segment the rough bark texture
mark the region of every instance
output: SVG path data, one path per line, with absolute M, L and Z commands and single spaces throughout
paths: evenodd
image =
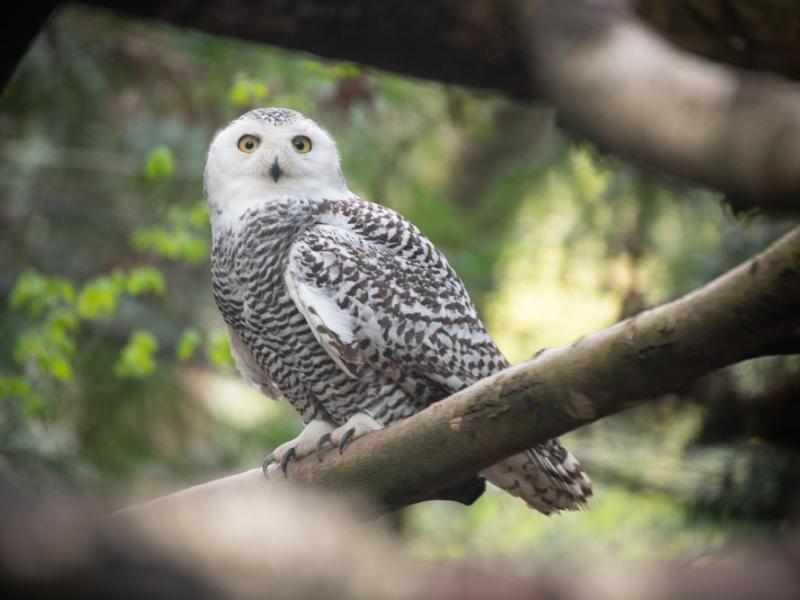
M 289 464 L 288 475 L 291 482 L 331 487 L 348 492 L 364 493 L 389 509 L 440 496 L 440 491 L 470 479 L 476 472 L 517 452 L 643 401 L 678 389 L 712 370 L 757 356 L 797 351 L 800 343 L 800 227 L 787 234 L 767 250 L 700 289 L 670 303 L 649 310 L 565 346 L 540 352 L 535 358 L 482 381 L 396 425 L 354 441 L 343 454 L 330 450 L 320 463 L 314 455 Z M 196 500 L 212 490 L 240 488 L 269 496 L 271 486 L 265 482 L 259 468 L 201 486 L 134 508 L 140 510 Z

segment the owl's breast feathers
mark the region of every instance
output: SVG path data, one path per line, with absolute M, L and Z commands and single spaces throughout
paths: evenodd
M 366 369 L 379 371 L 415 394 L 427 382 L 450 393 L 505 367 L 507 363 L 486 332 L 463 284 L 441 253 L 412 224 L 390 209 L 356 199 L 323 202 L 316 222 L 298 235 L 291 247 L 285 278 L 289 293 L 311 326 L 315 336 L 336 363 L 353 378 Z
M 413 225 L 394 211 L 356 198 L 340 200 L 275 202 L 243 214 L 240 229 L 221 232 L 214 244 L 212 263 L 214 295 L 227 323 L 237 331 L 247 346 L 278 347 L 277 338 L 287 334 L 274 327 L 274 318 L 285 324 L 295 310 L 302 316 L 305 328 L 342 374 L 355 380 L 374 370 L 429 403 L 508 366 L 483 326 L 463 284 L 440 252 Z M 263 313 L 270 313 L 273 325 L 256 332 L 249 321 Z M 271 365 L 261 364 L 268 373 Z

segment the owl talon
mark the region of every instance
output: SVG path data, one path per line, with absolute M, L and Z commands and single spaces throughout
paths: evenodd
M 344 433 L 341 439 L 339 446 L 339 454 L 341 455 L 344 451 L 349 442 L 352 440 L 356 432 L 355 427 L 351 427 Z
M 287 474 L 287 469 L 289 460 L 296 456 L 296 451 L 295 447 L 290 447 L 284 454 L 280 462 L 280 467 L 285 477 Z
M 331 432 L 327 432 L 321 436 L 318 440 L 316 444 L 316 455 L 320 463 L 322 460 L 322 456 L 323 446 L 327 443 L 331 443 Z
M 265 478 L 269 479 L 268 469 L 272 464 L 276 462 L 274 455 L 274 453 L 270 453 L 265 459 L 262 465 L 262 471 L 265 477 Z

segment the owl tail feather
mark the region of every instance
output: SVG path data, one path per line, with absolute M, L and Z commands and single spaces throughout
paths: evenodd
M 482 473 L 488 480 L 507 492 L 522 499 L 532 508 L 546 515 L 556 513 L 562 510 L 577 510 L 587 507 L 592 493 L 592 483 L 575 457 L 570 453 L 556 440 L 550 440 L 502 461 L 486 469 Z

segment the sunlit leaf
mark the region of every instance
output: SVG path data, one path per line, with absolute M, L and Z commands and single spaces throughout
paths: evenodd
M 176 357 L 180 362 L 185 362 L 192 358 L 201 341 L 201 337 L 199 331 L 195 328 L 187 328 L 182 334 L 178 342 L 176 349 Z
M 200 201 L 192 206 L 187 212 L 188 222 L 194 227 L 198 229 L 204 229 L 208 224 L 208 207 L 206 201 Z
M 160 345 L 152 333 L 141 330 L 136 330 L 131 335 L 122 350 L 119 358 L 114 368 L 114 372 L 117 376 L 125 378 L 145 378 L 156 371 L 156 362 L 154 356 Z
M 25 311 L 32 316 L 39 316 L 47 308 L 59 305 L 68 305 L 74 301 L 75 293 L 73 286 L 66 279 L 55 277 L 46 277 L 32 270 L 24 273 L 19 277 L 9 297 L 9 306 L 14 310 Z
M 206 348 L 207 359 L 212 365 L 220 367 L 231 366 L 235 365 L 231 353 L 228 336 L 224 330 L 215 330 L 210 332 L 207 339 Z
M 158 181 L 168 179 L 174 175 L 175 169 L 175 162 L 172 152 L 168 146 L 158 146 L 149 153 L 146 159 L 144 170 L 146 177 L 152 181 Z
M 166 285 L 163 277 L 160 271 L 152 266 L 136 268 L 128 274 L 127 281 L 127 292 L 135 296 L 147 293 L 153 293 L 159 295 L 163 295 Z
M 266 99 L 270 92 L 269 87 L 264 81 L 255 79 L 244 73 L 237 73 L 233 83 L 228 93 L 228 99 L 229 103 L 236 107 L 244 107 Z
M 138 229 L 131 237 L 131 242 L 134 249 L 140 252 L 151 251 L 161 257 L 173 260 L 184 260 L 190 263 L 195 264 L 205 258 L 209 251 L 208 244 L 204 236 L 195 233 L 187 228 L 169 229 L 160 226 Z
M 111 317 L 114 313 L 117 306 L 118 294 L 114 281 L 109 277 L 98 277 L 86 283 L 81 289 L 78 295 L 77 302 L 77 309 L 78 315 L 82 318 L 90 320 L 94 320 Z
M 238 76 L 235 80 L 228 94 L 228 102 L 234 106 L 240 107 L 248 104 L 250 97 L 247 79 L 243 76 Z
M 56 379 L 62 381 L 68 381 L 72 380 L 74 376 L 72 367 L 69 361 L 63 356 L 58 355 L 48 356 L 44 364 L 47 372 Z
M 266 99 L 269 93 L 269 87 L 262 81 L 253 81 L 251 88 L 251 93 L 254 100 L 262 100 Z

